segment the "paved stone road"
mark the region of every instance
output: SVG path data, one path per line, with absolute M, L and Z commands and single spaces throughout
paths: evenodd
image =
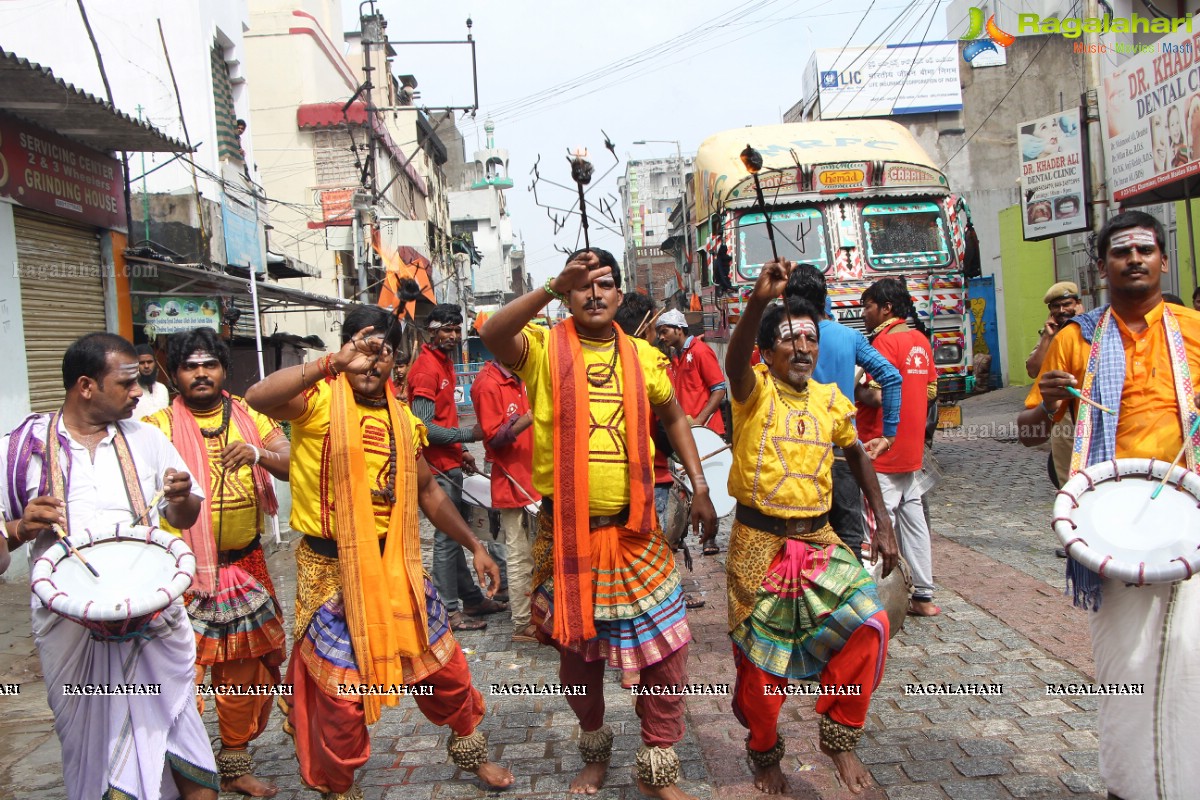
M 1046 683 L 1089 682 L 1092 672 L 1085 618 L 1062 598 L 1062 568 L 1048 524 L 1051 492 L 1045 478 L 1045 452 L 1016 445 L 1010 424 L 1024 392 L 1005 390 L 965 401 L 965 428 L 939 435 L 936 450 L 946 478 L 930 499 L 935 539 L 935 572 L 943 615 L 935 619 L 910 619 L 891 643 L 884 680 L 876 694 L 860 753 L 881 787 L 865 796 L 893 800 L 1100 797 L 1094 700 L 1046 697 Z M 557 679 L 554 652 L 531 645 L 510 645 L 511 623 L 499 614 L 486 631 L 459 636 L 490 712 L 484 724 L 495 757 L 511 768 L 518 780 L 505 797 L 561 798 L 578 764 L 576 723 L 564 700 L 488 697 L 491 683 L 551 683 Z M 23 583 L 0 581 L 0 684 L 21 683 L 21 695 L 0 699 L 0 797 L 62 799 L 60 755 L 28 629 L 27 591 Z M 427 723 L 411 703 L 387 711 L 372 731 L 373 755 L 360 776 L 368 800 L 433 800 L 489 796 L 452 767 L 445 754 L 446 732 Z M 755 797 L 744 758 L 744 733 L 730 713 L 728 696 L 690 698 L 687 735 L 677 749 L 684 763 L 684 787 L 703 799 Z M 732 660 L 726 630 L 722 556 L 698 558 L 687 588 L 708 602 L 690 617 L 695 638 L 689 657 L 691 680 L 714 684 L 733 684 Z M 818 752 L 813 701 L 791 698 L 779 723 L 789 751 L 783 763 L 795 797 L 840 800 L 853 796 L 839 786 L 830 761 Z M 609 784 L 596 798 L 623 800 L 638 797 L 630 770 L 640 738 L 631 700 L 613 674 L 604 694 L 617 738 Z M 290 744 L 276 724 L 254 746 L 259 773 L 280 784 L 282 800 L 317 797 L 300 785 Z M 1002 694 L 985 696 L 905 695 L 905 683 L 1001 684 Z M 295 572 L 289 549 L 271 554 L 270 563 L 290 618 Z M 215 738 L 215 716 L 210 708 L 205 718 Z

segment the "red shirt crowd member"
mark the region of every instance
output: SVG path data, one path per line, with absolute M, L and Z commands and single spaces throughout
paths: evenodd
M 471 395 L 477 418 L 482 429 L 487 461 L 491 463 L 491 506 L 499 512 L 500 529 L 506 552 L 508 585 L 514 628 L 513 641 L 537 643 L 536 630 L 531 622 L 530 596 L 533 568 L 529 520 L 525 507 L 540 502 L 541 496 L 532 486 L 532 416 L 525 386 L 519 377 L 495 361 L 489 361 L 477 376 L 471 388 Z
M 682 409 L 694 424 L 704 426 L 723 436 L 726 430 L 719 409 L 726 396 L 726 381 L 715 352 L 701 338 L 687 335 L 688 325 L 684 314 L 676 309 L 662 313 L 656 324 L 659 339 L 673 351 L 671 362 L 671 378 Z
M 902 554 L 911 566 L 914 584 L 909 612 L 922 616 L 932 616 L 941 612 L 933 603 L 932 550 L 917 480 L 922 464 L 928 400 L 936 396 L 937 377 L 929 340 L 924 333 L 912 329 L 904 322 L 913 312 L 911 296 L 901 279 L 885 278 L 874 283 L 862 294 L 863 318 L 874 348 L 899 370 L 902 378 L 900 422 L 893 445 L 875 459 L 874 463 L 885 505 L 890 513 Z M 881 391 L 872 386 L 857 389 L 859 437 L 866 441 L 882 435 Z
M 462 448 L 462 443 L 481 440 L 482 434 L 480 426 L 460 427 L 455 394 L 456 378 L 451 355 L 461 348 L 462 318 L 458 307 L 450 304 L 438 304 L 429 315 L 426 322 L 430 342 L 422 346 L 407 375 L 407 387 L 412 411 L 427 427 L 429 445 L 424 449 L 424 456 L 439 484 L 465 517 L 468 511 L 463 507 L 462 484 L 464 467 L 473 472 L 476 468 L 473 456 Z M 506 610 L 506 604 L 484 596 L 471 577 L 462 548 L 443 531 L 437 530 L 434 537 L 433 580 L 450 614 L 450 622 L 452 630 L 477 630 L 486 627 L 486 623 L 463 616 L 475 617 Z M 497 558 L 503 572 L 503 561 Z M 492 549 L 493 558 L 499 554 Z

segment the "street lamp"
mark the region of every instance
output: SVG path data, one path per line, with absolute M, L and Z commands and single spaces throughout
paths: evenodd
M 683 233 L 683 251 L 684 265 L 686 266 L 690 252 L 688 225 L 686 174 L 682 157 L 680 140 L 637 140 L 632 142 L 633 145 L 645 145 L 655 143 L 661 143 L 674 144 L 676 148 L 681 190 L 681 218 Z

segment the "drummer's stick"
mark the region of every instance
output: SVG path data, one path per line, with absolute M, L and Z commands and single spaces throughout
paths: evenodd
M 497 462 L 493 462 L 494 468 L 499 469 L 502 473 L 521 493 L 532 504 L 536 504 L 539 502 L 534 500 L 531 496 L 517 480 L 501 465 Z
M 100 576 L 98 572 L 76 548 L 70 543 L 64 530 L 57 524 L 57 523 L 52 526 L 52 529 L 59 539 L 61 544 L 73 555 L 78 558 L 94 577 L 99 578 Z
M 641 336 L 652 313 L 654 313 L 654 309 L 650 307 L 646 312 L 635 331 L 633 335 L 636 336 Z
M 466 496 L 472 500 L 478 506 L 484 508 L 491 508 L 491 506 L 484 503 L 467 491 L 464 485 L 455 481 L 454 479 L 430 464 L 429 469 L 436 475 L 444 478 L 462 492 Z
M 731 444 L 726 444 L 719 448 L 703 456 L 699 460 L 702 462 L 707 460 L 731 448 Z
M 160 489 L 152 498 L 150 502 L 142 513 L 132 521 L 132 525 L 139 525 L 146 519 L 151 510 L 155 508 L 165 495 L 165 489 Z
M 1185 438 L 1182 446 L 1172 462 L 1162 480 L 1152 493 L 1151 500 L 1156 499 L 1164 487 L 1169 477 L 1184 455 L 1198 429 L 1200 429 L 1200 415 L 1198 415 Z
M 1110 415 L 1116 415 L 1115 411 L 1097 402 L 1083 396 L 1080 391 L 1071 386 L 1063 387 L 1073 396 L 1082 402 Z

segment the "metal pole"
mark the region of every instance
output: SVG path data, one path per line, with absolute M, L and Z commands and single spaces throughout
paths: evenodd
M 1088 136 L 1091 188 L 1092 230 L 1097 233 L 1106 221 L 1108 205 L 1108 194 L 1105 143 L 1099 111 L 1098 95 L 1101 85 L 1101 58 L 1099 33 L 1085 30 L 1085 84 L 1084 103 Z M 1093 287 L 1093 297 L 1097 307 L 1107 303 L 1107 288 L 1101 286 L 1097 274 Z M 1085 0 L 1085 18 L 1100 18 L 1101 14 L 1097 0 Z M 1097 270 L 1097 266 L 1093 264 L 1090 269 Z
M 365 262 L 362 252 L 362 230 L 357 210 L 353 221 L 354 238 L 354 255 L 359 287 L 358 296 L 359 302 L 364 304 L 368 303 L 368 281 Z
M 256 349 L 258 369 L 260 380 L 265 379 L 265 370 L 263 354 L 261 325 L 259 311 L 256 274 L 253 266 L 249 266 L 249 281 L 255 332 Z
M 681 223 L 683 239 L 682 243 L 683 269 L 687 268 L 690 252 L 688 225 L 688 212 L 687 193 L 686 172 L 681 151 L 681 145 L 680 141 L 675 141 L 681 184 Z M 693 289 L 694 275 L 689 272 L 687 290 Z

